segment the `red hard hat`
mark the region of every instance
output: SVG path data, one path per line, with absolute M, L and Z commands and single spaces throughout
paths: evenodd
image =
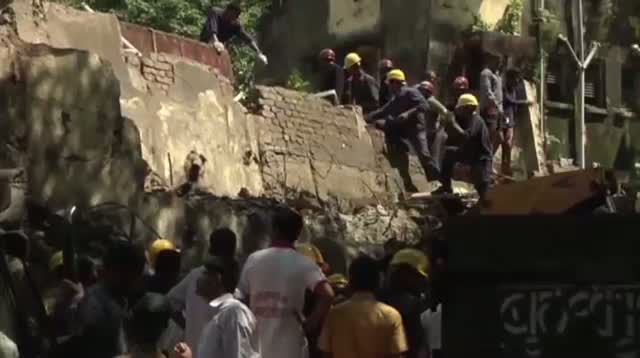
M 333 50 L 329 48 L 324 48 L 326 49 L 321 50 L 319 54 L 319 58 L 322 60 L 334 60 L 336 59 L 336 55 L 334 51 Z
M 463 76 L 460 76 L 456 78 L 453 83 L 453 88 L 459 90 L 465 90 L 469 88 L 469 82 L 467 78 Z
M 380 61 L 379 66 L 380 69 L 390 69 L 394 68 L 393 63 L 390 59 L 384 59 Z
M 434 91 L 434 85 L 430 82 L 428 81 L 424 81 L 420 83 L 419 88 L 424 90 L 430 93 L 433 93 Z

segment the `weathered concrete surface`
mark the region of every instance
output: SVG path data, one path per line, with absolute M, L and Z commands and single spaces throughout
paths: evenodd
M 262 161 L 262 172 L 265 192 L 278 197 L 286 196 L 283 191 L 290 190 L 308 192 L 324 201 L 331 197 L 350 199 L 370 198 L 377 195 L 382 196 L 405 190 L 397 184 L 402 182 L 397 173 L 391 166 L 385 155 L 386 150 L 382 132 L 367 127 L 359 107 L 335 107 L 327 101 L 303 93 L 277 88 L 258 86 L 260 108 L 255 118 L 260 132 L 260 149 Z M 422 191 L 430 188 L 416 159 L 412 160 L 410 169 L 415 183 Z
M 271 193 L 281 195 L 284 188 L 292 188 L 320 195 L 325 200 L 329 194 L 338 197 L 358 197 L 371 196 L 363 188 L 369 187 L 375 192 L 386 192 L 383 170 L 377 167 L 374 148 L 361 114 L 353 108 L 335 108 L 328 101 L 281 88 L 258 87 L 261 107 L 259 124 L 261 152 L 264 152 L 263 169 L 265 184 Z
M 160 87 L 166 85 L 166 95 L 138 96 L 121 99 L 123 112 L 135 121 L 141 132 L 143 155 L 151 167 L 171 186 L 176 186 L 186 181 L 183 163 L 190 152 L 194 151 L 206 157 L 205 172 L 200 183 L 203 188 L 220 195 L 236 195 L 243 187 L 256 196 L 262 193 L 262 181 L 256 158 L 258 154 L 257 137 L 255 125 L 242 106 L 233 101 L 233 89 L 231 83 L 218 72 L 209 72 L 197 65 L 176 58 L 164 57 L 171 67 L 173 77 L 168 79 L 168 84 L 160 83 Z M 165 63 L 154 62 L 150 59 L 143 59 L 143 66 L 157 66 L 153 80 L 142 79 L 152 88 L 158 88 L 158 72 Z
M 111 67 L 94 54 L 77 50 L 61 50 L 42 45 L 30 45 L 13 36 L 2 37 L 2 66 L 0 73 L 2 80 L 2 118 L 6 119 L 1 139 L 5 147 L 15 149 L 14 155 L 5 158 L 4 167 L 22 166 L 26 169 L 30 197 L 53 206 L 66 205 L 89 205 L 105 201 L 114 201 L 130 204 L 136 192 L 141 189 L 144 178 L 143 163 L 139 155 L 139 140 L 127 136 L 125 122 L 120 113 L 118 82 Z
M 282 84 L 293 67 L 311 73 L 318 50 L 327 47 L 336 48 L 339 57 L 365 44 L 374 48 L 365 58 L 365 65 L 374 70 L 380 56 L 391 58 L 406 71 L 411 81 L 421 80 L 427 66 L 444 74 L 462 31 L 471 27 L 475 14 L 488 23 L 495 23 L 501 17 L 509 0 L 466 0 L 462 1 L 386 0 L 347 1 L 333 0 L 306 1 L 302 0 L 288 0 L 273 15 L 261 33 L 261 43 L 272 61 L 264 73 L 264 80 Z
M 47 4 L 45 18 L 35 20 L 30 0 L 17 0 L 16 5 L 20 36 L 27 41 L 45 43 L 55 47 L 84 49 L 94 52 L 112 65 L 121 89 L 120 100 L 122 107 L 122 115 L 133 120 L 140 133 L 143 158 L 154 172 L 158 174 L 169 186 L 181 184 L 185 179 L 183 164 L 191 150 L 202 154 L 208 161 L 201 184 L 205 188 L 222 195 L 235 195 L 244 187 L 256 196 L 262 193 L 261 180 L 257 162 L 251 158 L 257 154 L 257 141 L 254 127 L 241 106 L 233 102 L 233 87 L 220 73 L 209 67 L 184 59 L 161 55 L 153 55 L 138 61 L 125 61 L 121 52 L 120 27 L 116 17 L 108 14 L 90 13 L 67 8 L 54 4 Z M 243 160 L 247 155 L 250 160 Z
M 359 34 L 379 30 L 381 13 L 381 9 L 379 0 L 346 1 L 340 0 L 329 0 L 329 15 L 327 21 L 327 26 L 329 34 L 336 36 L 345 36 L 345 34 Z

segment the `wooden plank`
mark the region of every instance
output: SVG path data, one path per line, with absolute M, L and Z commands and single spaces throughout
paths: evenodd
M 526 181 L 494 186 L 488 191 L 487 198 L 491 205 L 480 210 L 483 215 L 519 215 L 542 214 L 561 214 L 581 203 L 592 198 L 600 193 L 593 184 L 604 184 L 604 172 L 601 168 L 592 169 L 555 174 L 547 176 L 533 178 Z

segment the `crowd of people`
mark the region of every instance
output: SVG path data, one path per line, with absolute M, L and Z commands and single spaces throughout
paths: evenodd
M 63 250 L 48 256 L 48 271 L 40 301 L 33 294 L 36 290 L 27 276 L 30 239 L 19 233 L 2 234 L 2 267 L 11 275 L 12 294 L 27 322 L 22 330 L 38 332 L 32 336 L 44 337 L 42 346 L 36 338 L 16 345 L 10 332 L 0 332 L 0 357 L 36 356 L 29 352 L 44 352 L 46 356 L 58 357 L 299 358 L 441 357 L 441 269 L 446 255 L 436 249 L 400 248 L 391 240 L 381 260 L 363 254 L 351 261 L 346 274 L 334 272 L 316 246 L 297 243 L 304 224 L 300 214 L 282 207 L 273 214 L 270 247 L 254 252 L 246 258 L 239 257 L 236 234 L 226 227 L 211 232 L 205 263 L 183 275 L 183 256 L 171 241 L 159 239 L 143 249 L 126 240 L 111 240 L 97 255 L 76 257 Z M 424 80 L 410 87 L 404 72 L 386 58 L 379 63 L 380 82 L 364 70 L 362 57 L 350 52 L 340 66 L 332 49 L 323 49 L 319 55 L 322 71 L 319 91 L 334 90 L 342 104 L 361 106 L 367 123 L 384 132 L 388 150 L 395 158 L 407 191 L 418 191 L 410 178 L 407 145 L 413 148 L 429 182 L 440 182 L 437 194 L 453 193 L 452 182 L 456 168 L 463 164 L 482 201 L 491 183 L 495 150 L 502 146 L 502 173 L 511 176 L 511 152 L 517 108 L 531 103 L 517 93 L 521 80 L 518 70 L 506 69 L 504 81 L 500 56 L 487 54 L 476 97 L 466 77 L 457 77 L 451 86 L 448 106 L 437 100 L 436 73 L 428 72 Z M 232 3 L 223 9 L 211 8 L 200 38 L 222 52 L 225 42 L 236 36 L 251 46 L 265 65 L 268 59 L 237 21 L 242 8 Z M 30 318 L 41 323 L 37 330 L 32 327 Z M 69 259 L 74 269 L 69 271 Z
M 378 64 L 380 83 L 363 69 L 361 57 L 356 53 L 349 53 L 345 58 L 342 66 L 336 63 L 336 53 L 331 49 L 323 49 L 319 55 L 321 72 L 318 87 L 320 91 L 334 90 L 344 105 L 356 105 L 362 107 L 367 123 L 385 132 L 388 151 L 404 182 L 405 191 L 418 192 L 410 177 L 407 145 L 413 149 L 429 182 L 441 182 L 436 194 L 452 193 L 451 179 L 457 167 L 467 168 L 468 176 L 482 199 L 492 180 L 494 153 L 502 147 L 502 175 L 508 177 L 513 175 L 511 164 L 511 152 L 513 145 L 513 130 L 518 107 L 532 104 L 516 92 L 522 80 L 517 69 L 507 69 L 505 81 L 501 75 L 501 57 L 488 53 L 485 60 L 486 66 L 480 75 L 479 98 L 469 89 L 469 80 L 463 76 L 456 78 L 451 88 L 451 105 L 445 106 L 436 97 L 436 74 L 430 71 L 425 75 L 425 80 L 413 86 L 409 86 L 404 72 L 394 66 L 390 59 L 384 59 Z
M 333 272 L 319 248 L 311 244 L 297 242 L 304 225 L 302 217 L 295 211 L 281 206 L 273 213 L 270 246 L 251 254 L 240 264 L 236 234 L 228 228 L 214 229 L 209 238 L 208 252 L 202 264 L 181 276 L 181 253 L 169 240 L 157 239 L 144 249 L 124 239 L 110 239 L 100 259 L 76 258 L 78 269 L 74 279 L 66 275 L 64 252 L 55 252 L 49 259 L 49 285 L 44 289 L 43 300 L 47 322 L 39 331 L 51 333 L 51 341 L 44 344 L 39 356 L 58 357 L 116 357 L 145 358 L 149 357 L 208 358 L 308 358 L 437 357 L 440 353 L 441 306 L 438 279 L 445 254 L 427 255 L 438 250 L 404 247 L 395 239 L 385 245 L 385 255 L 380 260 L 362 254 L 351 261 L 346 274 Z M 5 334 L 0 334 L 0 357 L 18 357 L 17 347 Z M 3 238 L 6 259 L 28 262 L 28 256 L 19 258 L 20 253 L 5 243 L 25 242 L 24 238 Z M 28 303 L 22 302 L 19 307 L 26 309 Z

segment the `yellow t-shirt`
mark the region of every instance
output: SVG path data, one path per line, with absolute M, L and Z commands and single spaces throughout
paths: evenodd
M 376 300 L 373 294 L 361 293 L 355 293 L 352 298 L 332 308 L 326 320 L 320 337 L 318 346 L 323 352 L 332 353 L 333 358 L 375 358 L 402 353 L 408 350 L 407 342 L 402 323 L 401 315 L 393 308 Z

